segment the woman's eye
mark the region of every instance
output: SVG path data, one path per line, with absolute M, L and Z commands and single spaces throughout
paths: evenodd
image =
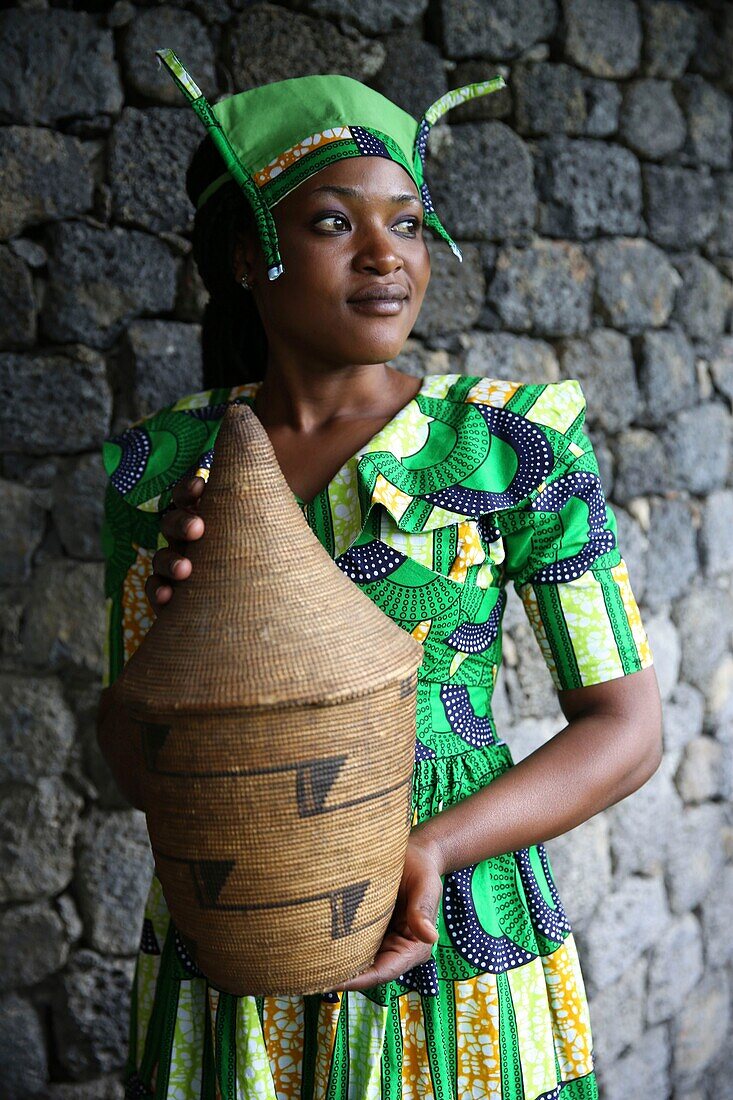
M 320 226 L 324 223 L 341 223 L 340 225 L 336 225 L 335 228 L 340 229 L 349 224 L 347 219 L 344 215 L 338 214 L 329 214 L 316 219 L 315 224 Z M 407 225 L 409 230 L 413 233 L 418 233 L 421 227 L 421 223 L 419 219 L 414 217 L 401 219 L 396 226 Z
M 343 215 L 337 214 L 329 214 L 321 217 L 316 220 L 315 224 L 320 225 L 325 222 L 340 222 L 348 225 L 347 219 Z

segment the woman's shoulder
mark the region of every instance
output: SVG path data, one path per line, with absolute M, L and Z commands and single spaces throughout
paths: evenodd
M 170 488 L 183 477 L 190 476 L 208 465 L 222 417 L 231 402 L 248 398 L 254 394 L 258 383 L 250 382 L 231 387 L 207 389 L 188 394 L 133 421 L 127 428 L 106 438 L 102 445 L 102 462 L 110 484 L 128 504 L 148 512 L 160 511 L 168 504 Z
M 461 404 L 482 404 L 497 408 L 507 408 L 531 420 L 561 430 L 563 425 L 576 419 L 586 408 L 586 400 L 580 382 L 573 378 L 550 381 L 534 381 L 530 379 L 513 379 L 493 377 L 489 375 L 465 375 L 458 373 L 448 373 L 426 377 L 422 392 L 428 397 L 433 397 Z

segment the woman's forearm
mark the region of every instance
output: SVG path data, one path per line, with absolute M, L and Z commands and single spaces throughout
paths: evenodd
M 120 693 L 115 683 L 101 692 L 97 716 L 97 739 L 103 756 L 121 793 L 137 809 L 144 810 L 140 789 L 143 763 L 141 742 L 139 732 L 130 719 L 120 700 Z
M 661 752 L 660 739 L 640 729 L 638 721 L 601 714 L 586 714 L 575 718 L 548 742 L 479 791 L 413 828 L 413 835 L 433 849 L 444 874 L 507 852 L 514 851 L 565 833 L 640 787 L 658 767 Z

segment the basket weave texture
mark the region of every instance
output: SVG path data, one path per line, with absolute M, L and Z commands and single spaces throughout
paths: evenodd
M 309 994 L 334 989 L 369 966 L 385 933 L 397 895 L 409 833 L 416 720 L 417 670 L 423 658 L 422 645 L 390 619 L 341 571 L 309 528 L 284 477 L 263 424 L 246 405 L 230 404 L 220 425 L 211 472 L 199 508 L 206 534 L 188 548 L 194 570 L 149 630 L 120 676 L 121 696 L 144 759 L 142 791 L 157 873 L 173 920 L 194 963 L 214 986 L 237 995 Z

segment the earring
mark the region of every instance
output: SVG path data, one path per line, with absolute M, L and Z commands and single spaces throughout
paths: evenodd
M 247 273 L 246 272 L 240 280 L 240 282 L 243 288 L 249 290 L 251 289 L 248 279 Z

